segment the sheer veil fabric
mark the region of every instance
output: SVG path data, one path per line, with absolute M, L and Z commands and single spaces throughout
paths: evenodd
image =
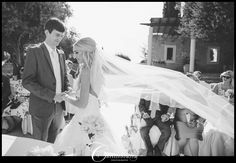
M 116 56 L 112 56 L 101 50 L 96 50 L 93 63 L 91 69 L 91 74 L 90 78 L 91 86 L 98 96 L 99 100 L 104 103 L 111 102 L 117 102 L 133 104 L 137 104 L 141 97 L 150 100 L 154 103 L 159 103 L 173 107 L 183 108 L 187 108 L 209 121 L 215 127 L 222 132 L 223 132 L 234 139 L 234 107 L 227 101 L 214 93 L 210 90 L 189 78 L 180 72 L 168 69 L 146 65 L 136 64 Z M 154 97 L 160 97 L 158 98 L 152 98 Z

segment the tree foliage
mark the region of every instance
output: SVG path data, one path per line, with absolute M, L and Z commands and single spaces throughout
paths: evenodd
M 183 16 L 181 19 L 179 28 L 178 32 L 184 37 L 188 37 L 192 36 L 198 39 L 209 42 L 216 42 L 220 44 L 223 57 L 221 57 L 223 64 L 228 65 L 233 65 L 234 47 L 234 2 L 185 2 L 183 9 Z
M 163 9 L 163 13 L 162 11 L 163 17 L 164 18 L 169 18 L 171 17 L 180 18 L 181 14 L 180 16 L 180 2 L 164 2 Z
M 185 2 L 185 5 L 183 9 L 183 16 L 181 19 L 181 24 L 179 30 L 181 34 L 189 37 L 192 33 L 194 37 L 209 41 L 218 41 L 224 39 L 233 41 L 234 31 L 234 2 Z
M 176 32 L 178 29 L 179 24 L 180 22 L 181 14 L 180 9 L 181 11 L 181 3 L 179 2 L 162 2 L 164 3 L 163 8 L 162 15 L 163 13 L 163 18 L 176 18 L 176 20 L 174 24 L 171 24 L 172 27 L 174 27 L 169 33 L 169 35 L 178 35 L 178 33 Z M 167 28 L 167 26 L 171 26 L 170 25 L 167 20 L 167 23 L 165 28 Z M 161 36 L 164 37 L 166 36 Z
M 22 64 L 23 59 L 24 45 L 37 43 L 44 40 L 44 32 L 43 28 L 46 21 L 51 17 L 56 17 L 65 22 L 66 18 L 71 16 L 72 12 L 69 5 L 64 2 L 2 2 L 2 49 L 14 55 L 17 55 L 19 64 Z
M 73 44 L 79 39 L 79 35 L 74 28 L 70 28 L 67 32 L 65 36 L 60 43 L 59 46 L 60 47 L 62 48 L 66 56 L 67 59 L 69 55 L 69 54 L 73 53 Z

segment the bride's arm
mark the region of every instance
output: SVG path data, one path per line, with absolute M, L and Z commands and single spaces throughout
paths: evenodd
M 90 80 L 90 70 L 86 68 L 85 67 L 81 73 L 81 86 L 80 97 L 75 98 L 67 95 L 65 97 L 64 95 L 64 100 L 70 103 L 71 104 L 75 105 L 77 107 L 81 108 L 85 108 L 87 106 L 89 97 Z M 77 83 L 80 84 L 80 82 Z

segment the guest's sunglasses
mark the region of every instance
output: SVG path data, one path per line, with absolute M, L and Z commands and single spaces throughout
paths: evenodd
M 72 52 L 75 54 L 79 54 L 79 52 L 77 51 Z
M 230 77 L 226 76 L 221 77 L 223 78 L 230 79 Z

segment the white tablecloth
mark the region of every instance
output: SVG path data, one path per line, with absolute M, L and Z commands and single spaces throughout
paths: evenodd
M 49 145 L 53 145 L 50 143 L 34 139 L 29 138 L 19 137 L 2 134 L 2 156 L 26 156 L 27 152 L 31 150 L 37 146 L 41 147 L 39 148 L 45 147 Z
M 54 153 L 58 153 L 57 154 L 62 151 L 65 152 L 65 156 L 73 156 L 73 148 L 69 147 L 60 147 L 55 145 L 51 143 L 46 142 L 34 139 L 21 137 L 12 136 L 4 134 L 2 134 L 2 156 L 27 156 L 27 154 L 28 152 L 34 150 L 32 149 L 36 149 L 37 146 L 42 149 L 48 148 L 50 145 L 53 149 Z M 118 154 L 105 152 L 104 155 L 109 156 L 122 156 Z M 132 156 L 128 154 L 127 154 L 124 156 Z
M 2 134 L 2 156 L 27 156 L 27 153 L 38 147 L 41 149 L 44 148 L 44 149 L 49 147 L 50 145 L 53 149 L 54 153 L 58 153 L 57 154 L 62 151 L 66 153 L 64 154 L 67 156 L 72 156 L 73 152 L 73 148 L 69 147 L 59 147 L 54 145 L 54 144 L 43 141 L 38 140 L 30 138 L 20 137 L 12 136 L 4 134 Z
M 15 136 L 3 135 L 2 136 L 2 156 L 5 156 L 7 152 L 14 142 L 16 138 Z

